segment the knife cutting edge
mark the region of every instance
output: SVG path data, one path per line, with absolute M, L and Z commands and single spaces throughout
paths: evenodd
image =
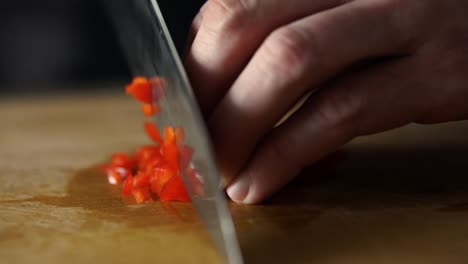
M 168 86 L 164 99 L 160 102 L 163 110 L 158 116 L 156 121 L 161 128 L 168 125 L 184 127 L 186 134 L 186 143 L 195 150 L 191 166 L 197 171 L 203 184 L 203 190 L 199 191 L 199 186 L 195 186 L 185 173 L 181 173 L 186 188 L 190 195 L 200 217 L 207 228 L 216 247 L 227 262 L 232 264 L 243 263 L 242 257 L 233 222 L 224 193 L 219 172 L 216 165 L 207 130 L 180 58 L 176 50 L 160 9 L 156 0 L 124 0 L 112 1 L 106 1 L 108 9 L 116 24 L 122 45 L 133 74 L 145 76 L 160 76 L 166 79 Z

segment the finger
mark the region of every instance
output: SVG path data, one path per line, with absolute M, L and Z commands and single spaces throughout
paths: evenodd
M 338 0 L 320 0 L 316 1 L 304 0 L 294 0 L 290 1 L 278 0 L 209 0 L 206 5 L 198 32 L 186 58 L 186 63 L 188 74 L 195 89 L 200 104 L 204 113 L 210 113 L 214 106 L 221 98 L 264 39 L 273 29 L 305 16 L 342 4 L 348 1 Z
M 235 176 L 248 158 L 258 142 L 293 105 L 312 87 L 316 87 L 352 63 L 365 58 L 406 52 L 407 38 L 400 26 L 402 22 L 392 13 L 388 12 L 389 7 L 375 4 L 380 1 L 356 1 L 297 21 L 272 33 L 254 56 L 216 109 L 210 121 L 210 127 L 223 176 L 229 179 Z
M 208 2 L 205 2 L 193 20 L 187 38 L 187 40 L 184 51 L 184 57 L 188 55 L 187 54 L 193 43 L 201 25 L 206 8 Z
M 410 122 L 420 115 L 418 102 L 417 98 L 422 99 L 420 95 L 412 93 L 415 83 L 407 78 L 411 68 L 407 66 L 401 66 L 404 62 L 396 63 L 378 67 L 345 77 L 326 88 L 315 97 L 311 97 L 294 115 L 274 131 L 259 145 L 253 158 L 232 184 L 227 189 L 229 196 L 235 201 L 248 204 L 261 202 L 289 182 L 306 166 L 326 156 L 356 136 L 378 132 L 400 126 Z

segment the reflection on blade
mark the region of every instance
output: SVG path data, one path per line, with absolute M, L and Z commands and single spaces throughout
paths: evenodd
M 211 145 L 200 111 L 195 101 L 189 82 L 163 19 L 159 6 L 155 0 L 107 0 L 107 5 L 117 25 L 117 29 L 129 62 L 134 75 L 150 76 L 163 76 L 168 83 L 168 88 L 161 104 L 163 110 L 156 119 L 161 128 L 168 125 L 184 127 L 186 135 L 186 143 L 195 150 L 191 166 L 197 173 L 190 175 L 182 171 L 182 178 L 202 219 L 210 232 L 212 238 L 219 250 L 229 263 L 243 263 L 231 215 L 222 188 L 218 171 L 214 161 Z M 193 180 L 194 174 L 197 178 L 196 185 Z

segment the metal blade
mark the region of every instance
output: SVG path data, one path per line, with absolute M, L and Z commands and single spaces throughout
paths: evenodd
M 200 216 L 207 227 L 215 244 L 228 263 L 244 263 L 241 254 L 232 218 L 225 198 L 219 173 L 216 165 L 207 130 L 184 69 L 169 33 L 156 0 L 108 0 L 108 6 L 117 24 L 117 29 L 122 40 L 123 46 L 134 75 L 153 76 L 163 76 L 168 83 L 165 96 L 161 103 L 163 111 L 158 115 L 157 122 L 160 128 L 167 125 L 184 127 L 186 135 L 186 143 L 195 150 L 192 165 L 199 174 L 203 190 L 200 190 L 200 185 L 194 186 L 193 181 L 183 173 L 182 177 Z

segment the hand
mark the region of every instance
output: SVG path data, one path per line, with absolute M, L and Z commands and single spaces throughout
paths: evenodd
M 402 0 L 209 0 L 201 10 L 194 23 L 193 38 L 190 43 L 186 60 L 187 68 L 203 110 L 208 120 L 223 176 L 230 182 L 227 191 L 232 200 L 242 203 L 257 203 L 268 197 L 291 180 L 303 169 L 354 138 L 395 128 L 412 122 L 433 123 L 466 119 L 468 115 L 468 1 L 450 0 L 424 0 L 420 1 Z M 297 102 L 311 91 L 315 91 L 293 115 L 279 126 L 274 126 Z

